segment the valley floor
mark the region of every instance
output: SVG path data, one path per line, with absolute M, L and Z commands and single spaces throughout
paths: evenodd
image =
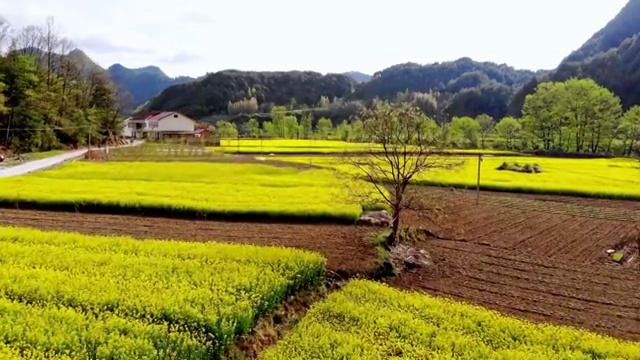
M 482 193 L 481 204 L 476 206 L 474 192 L 423 188 L 424 196 L 442 207 L 444 227 L 428 222 L 418 214 L 407 214 L 404 220 L 409 224 L 426 227 L 443 239 L 432 239 L 421 245 L 429 251 L 435 263 L 433 267 L 404 274 L 391 282 L 396 287 L 426 291 L 432 294 L 449 296 L 534 321 L 550 322 L 574 326 L 630 340 L 640 341 L 640 293 L 636 290 L 640 280 L 638 261 L 623 265 L 614 264 L 606 254 L 607 249 L 620 247 L 636 230 L 635 223 L 640 217 L 640 204 L 632 202 L 521 195 Z M 26 226 L 49 230 L 75 231 L 89 234 L 128 235 L 138 238 L 175 239 L 198 241 L 221 241 L 300 248 L 320 252 L 328 259 L 328 270 L 343 277 L 372 276 L 377 268 L 377 253 L 368 242 L 375 228 L 343 225 L 264 224 L 236 222 L 197 221 L 127 216 L 13 210 L 1 209 L 0 225 Z

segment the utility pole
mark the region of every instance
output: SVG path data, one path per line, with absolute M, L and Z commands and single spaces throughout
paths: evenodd
M 482 154 L 478 154 L 478 160 L 477 179 L 477 192 L 476 205 L 479 205 L 480 201 L 480 187 L 481 171 L 481 167 L 483 160 L 483 156 Z

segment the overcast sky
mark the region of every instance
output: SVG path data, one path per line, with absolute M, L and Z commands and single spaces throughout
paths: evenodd
M 43 23 L 47 16 L 53 16 L 61 32 L 104 68 L 118 62 L 130 68 L 156 64 L 171 76 L 184 75 L 197 76 L 224 69 L 259 70 L 313 70 L 325 73 L 355 70 L 371 74 L 392 65 L 407 62 L 428 63 L 452 60 L 466 56 L 483 61 L 493 61 L 527 69 L 551 69 L 615 16 L 628 0 L 397 0 L 391 1 L 369 0 L 335 0 L 313 1 L 291 0 L 180 0 L 176 1 L 158 0 L 0 0 L 0 14 L 16 27 Z

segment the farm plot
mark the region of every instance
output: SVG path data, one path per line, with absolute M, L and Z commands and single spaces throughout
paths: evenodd
M 424 226 L 434 231 L 441 239 L 434 239 L 422 245 L 432 256 L 436 265 L 429 269 L 406 273 L 394 281 L 394 285 L 404 288 L 424 290 L 432 294 L 451 296 L 531 320 L 573 325 L 618 337 L 640 341 L 640 294 L 634 290 L 640 281 L 640 268 L 616 265 L 607 256 L 605 251 L 614 246 L 622 239 L 636 234 L 635 223 L 628 220 L 637 216 L 637 210 L 612 207 L 603 208 L 604 218 L 597 212 L 599 200 L 592 200 L 593 205 L 589 208 L 584 200 L 579 209 L 565 207 L 564 203 L 520 199 L 514 196 L 483 196 L 478 207 L 472 194 L 424 188 L 425 195 L 444 206 L 446 227 L 439 227 L 415 214 L 408 213 L 404 220 L 408 224 Z M 509 204 L 503 202 L 514 198 L 519 201 Z M 612 219 L 616 213 L 620 220 Z
M 267 154 L 271 153 L 284 154 L 290 153 L 329 154 L 348 152 L 370 151 L 381 147 L 375 144 L 355 143 L 342 141 L 326 140 L 307 140 L 285 139 L 222 139 L 219 147 L 213 147 L 211 150 L 229 153 L 258 154 Z
M 289 247 L 321 253 L 327 260 L 327 270 L 346 276 L 365 276 L 374 274 L 377 267 L 377 254 L 368 240 L 373 230 L 369 227 L 333 224 L 275 224 L 209 221 L 193 221 L 182 219 L 161 219 L 146 217 L 119 215 L 105 215 L 43 211 L 29 211 L 10 209 L 0 209 L 0 226 L 25 226 L 44 230 L 71 231 L 94 235 L 127 235 L 142 240 L 146 239 L 183 240 L 202 242 L 217 241 L 265 246 Z
M 296 139 L 222 139 L 219 147 L 210 147 L 211 150 L 225 153 L 254 154 L 302 154 L 327 155 L 345 153 L 357 153 L 382 151 L 383 147 L 379 144 L 369 143 L 360 143 L 332 140 Z M 447 151 L 460 154 L 475 154 L 479 153 L 494 154 L 517 154 L 509 151 L 491 150 L 464 150 L 452 149 Z
M 364 281 L 354 281 L 311 310 L 288 337 L 262 355 L 264 360 L 287 359 L 384 359 L 392 358 L 421 359 L 586 359 L 598 358 L 640 359 L 640 344 L 620 341 L 573 329 L 555 326 L 534 324 L 506 317 L 484 309 L 447 300 L 414 293 L 408 293 L 392 289 L 380 284 Z
M 128 213 L 206 218 L 299 221 L 325 221 L 353 223 L 361 213 L 362 207 L 353 201 L 345 187 L 345 183 L 337 179 L 330 170 L 306 170 L 257 164 L 118 162 L 96 163 L 78 162 L 65 165 L 57 169 L 30 174 L 22 177 L 0 180 L 0 205 L 23 208 L 28 207 L 109 213 Z
M 13 228 L 1 228 L 0 237 L 0 344 L 10 352 L 28 354 L 35 352 L 35 358 L 61 359 L 80 358 L 115 358 L 148 359 L 155 358 L 198 359 L 217 358 L 239 336 L 248 332 L 260 315 L 275 308 L 289 295 L 301 288 L 319 283 L 323 276 L 325 260 L 314 253 L 278 248 L 261 248 L 243 245 L 204 244 L 152 241 L 142 242 L 127 238 L 101 237 Z
M 640 209 L 635 209 L 634 202 L 592 199 L 583 199 L 579 203 L 567 202 L 572 199 L 559 198 L 557 202 L 547 198 L 543 201 L 523 195 L 483 194 L 480 199 L 481 205 L 476 207 L 476 193 L 468 191 L 449 191 L 431 188 L 415 188 L 422 198 L 433 204 L 440 204 L 446 217 L 439 224 L 423 220 L 417 213 L 407 213 L 404 219 L 408 224 L 425 225 L 444 238 L 478 244 L 504 250 L 513 250 L 523 253 L 529 253 L 573 263 L 592 263 L 596 264 L 609 263 L 606 251 L 616 246 L 619 242 L 637 234 L 640 229 L 636 224 L 640 219 Z
M 481 189 L 493 191 L 577 196 L 599 198 L 640 200 L 640 163 L 630 159 L 566 159 L 523 157 L 495 156 L 485 158 L 482 164 Z M 433 156 L 434 161 L 461 163 L 461 166 L 451 169 L 435 169 L 416 178 L 413 184 L 464 188 L 475 188 L 477 181 L 477 158 L 458 156 Z M 348 172 L 356 171 L 338 157 L 275 157 L 270 159 L 337 169 Z M 537 174 L 520 173 L 496 170 L 505 162 L 512 164 L 538 164 L 544 172 Z

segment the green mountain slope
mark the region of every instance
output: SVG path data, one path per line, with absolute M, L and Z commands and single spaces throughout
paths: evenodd
M 520 114 L 526 95 L 533 93 L 538 82 L 549 81 L 564 81 L 571 78 L 589 78 L 610 89 L 620 97 L 625 108 L 640 104 L 640 0 L 630 0 L 620 13 L 603 28 L 595 34 L 582 46 L 571 54 L 552 72 L 548 75 L 537 79 L 535 84 L 530 84 L 519 90 L 514 97 L 510 106 L 510 113 L 516 116 Z
M 131 94 L 136 105 L 144 104 L 155 96 L 159 94 L 165 89 L 176 84 L 192 81 L 194 79 L 188 77 L 172 78 L 168 76 L 159 68 L 155 66 L 150 66 L 137 69 L 130 69 L 125 67 L 120 64 L 115 64 L 108 69 L 109 75 L 114 82 Z
M 342 74 L 349 76 L 355 81 L 358 83 L 362 83 L 367 82 L 371 80 L 372 76 L 361 72 L 355 71 L 350 71 Z
M 250 72 L 234 70 L 226 70 L 209 74 L 200 80 L 172 86 L 166 89 L 158 96 L 152 100 L 147 108 L 151 110 L 166 110 L 179 111 L 191 116 L 199 118 L 215 114 L 226 114 L 228 102 L 241 100 L 246 97 L 249 89 L 255 90 L 255 96 L 260 104 L 290 104 L 294 99 L 297 104 L 306 104 L 313 107 L 323 96 L 343 98 L 354 92 L 355 82 L 351 77 L 340 74 L 331 74 L 323 75 L 319 73 L 307 71 L 271 72 Z

